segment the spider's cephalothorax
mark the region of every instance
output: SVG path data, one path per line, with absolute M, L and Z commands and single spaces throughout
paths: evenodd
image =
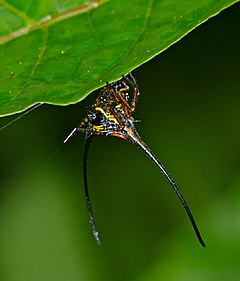
M 98 98 L 97 98 L 95 102 L 89 109 L 85 118 L 69 135 L 66 139 L 65 142 L 77 131 L 84 132 L 86 135 L 86 140 L 84 150 L 84 160 L 83 164 L 84 170 L 84 184 L 88 210 L 90 222 L 95 239 L 100 244 L 99 236 L 95 225 L 89 198 L 87 179 L 87 163 L 88 151 L 92 134 L 93 135 L 116 136 L 129 141 L 134 144 L 144 152 L 154 163 L 160 170 L 170 183 L 180 200 L 191 222 L 195 232 L 201 244 L 205 246 L 195 221 L 183 196 L 173 180 L 161 163 L 139 136 L 135 128 L 135 121 L 132 115 L 134 113 L 139 93 L 138 87 L 134 78 L 130 73 L 126 76 L 124 76 L 119 80 L 103 87 Z

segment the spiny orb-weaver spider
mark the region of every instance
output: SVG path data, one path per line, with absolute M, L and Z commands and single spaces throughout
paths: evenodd
M 98 232 L 95 225 L 89 196 L 87 178 L 87 161 L 89 146 L 93 135 L 115 136 L 128 141 L 134 144 L 152 160 L 155 165 L 159 168 L 161 172 L 167 179 L 173 188 L 181 202 L 190 220 L 200 244 L 205 247 L 205 244 L 202 238 L 195 221 L 187 204 L 182 194 L 173 180 L 161 163 L 139 136 L 135 128 L 136 121 L 132 116 L 135 111 L 137 100 L 140 94 L 135 78 L 134 78 L 130 72 L 127 76 L 124 76 L 119 80 L 103 87 L 98 97 L 93 105 L 89 109 L 86 116 L 83 120 L 68 136 L 63 143 L 66 143 L 69 138 L 79 131 L 86 134 L 86 139 L 84 147 L 84 156 L 83 160 L 85 193 L 90 223 L 91 225 L 93 234 L 97 243 L 101 244 Z M 132 92 L 133 97 L 129 98 Z

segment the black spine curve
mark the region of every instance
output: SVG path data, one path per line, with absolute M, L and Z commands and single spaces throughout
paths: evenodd
M 201 236 L 200 232 L 188 206 L 182 194 L 177 186 L 174 181 L 168 173 L 164 167 L 154 154 L 151 151 L 148 147 L 141 139 L 138 135 L 136 131 L 134 132 L 128 133 L 127 138 L 128 140 L 134 144 L 151 159 L 154 164 L 159 168 L 162 173 L 167 179 L 173 188 L 175 192 L 180 200 L 190 220 L 197 237 L 201 245 L 204 247 L 206 246 Z
M 89 147 L 91 143 L 93 136 L 90 136 L 85 139 L 84 151 L 83 164 L 84 185 L 85 194 L 88 212 L 89 218 L 89 222 L 91 226 L 92 230 L 92 232 L 97 243 L 97 244 L 101 245 L 101 240 L 100 240 L 98 232 L 94 222 L 94 219 L 90 202 L 90 199 L 88 189 L 87 173 L 87 169 L 88 157 Z

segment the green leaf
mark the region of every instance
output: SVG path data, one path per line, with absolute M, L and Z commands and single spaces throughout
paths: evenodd
M 184 0 L 145 0 L 131 1 L 127 0 L 115 1 L 104 1 L 58 0 L 51 1 L 1 0 L 0 13 L 1 18 L 0 29 L 0 59 L 1 63 L 0 80 L 0 115 L 3 116 L 19 112 L 39 102 L 61 105 L 65 105 L 78 102 L 94 90 L 104 85 L 107 81 L 112 82 L 155 56 L 170 46 L 196 27 L 225 8 L 238 1 L 234 0 L 200 0 L 196 1 Z

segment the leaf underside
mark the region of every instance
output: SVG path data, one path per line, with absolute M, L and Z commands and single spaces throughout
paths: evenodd
M 132 0 L 110 1 L 56 0 L 52 1 L 10 0 L 6 1 L 0 0 L 0 59 L 1 63 L 0 80 L 0 117 L 20 112 L 33 105 L 40 102 L 59 105 L 66 105 L 78 102 L 94 90 L 102 87 L 105 83 L 114 81 L 155 56 L 173 44 L 199 25 L 225 8 L 239 1 L 229 0 L 200 0 L 196 1 L 184 0 Z

